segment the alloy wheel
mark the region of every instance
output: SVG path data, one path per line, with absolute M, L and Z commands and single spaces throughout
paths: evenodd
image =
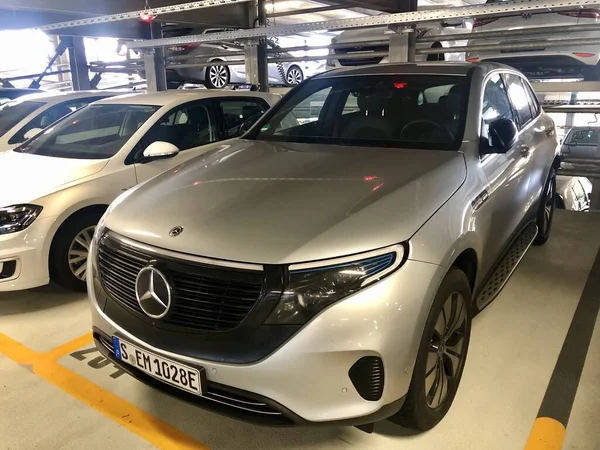
M 552 178 L 548 183 L 544 197 L 544 206 L 543 229 L 543 235 L 547 232 L 551 224 L 555 208 L 556 201 L 555 196 L 555 183 Z
M 96 227 L 94 226 L 89 226 L 77 234 L 70 245 L 68 253 L 68 261 L 69 267 L 73 275 L 78 279 L 85 282 L 86 277 L 87 261 L 90 247 Z
M 287 77 L 287 83 L 290 85 L 297 85 L 303 81 L 303 75 L 300 69 L 296 67 L 292 67 L 288 72 Z
M 224 88 L 228 83 L 228 77 L 227 68 L 224 66 L 213 66 L 209 68 L 209 77 L 211 84 L 217 88 Z
M 426 368 L 425 381 L 425 392 L 427 404 L 431 409 L 439 408 L 445 401 L 456 386 L 457 377 L 465 360 L 466 353 L 467 307 L 463 295 L 458 292 L 453 292 L 446 300 L 437 318 L 430 344 Z

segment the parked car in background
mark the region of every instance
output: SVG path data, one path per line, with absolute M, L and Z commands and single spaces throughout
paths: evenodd
M 16 88 L 0 88 L 0 105 L 1 105 L 9 101 L 25 95 L 44 92 L 38 89 Z
M 560 209 L 583 212 L 588 212 L 590 208 L 592 189 L 592 184 L 589 179 L 582 177 L 557 176 L 557 189 L 556 206 Z
M 15 148 L 28 139 L 66 115 L 88 104 L 97 100 L 117 95 L 117 92 L 101 91 L 79 91 L 63 93 L 45 93 L 25 95 L 0 106 L 0 152 L 6 151 Z
M 332 44 L 339 46 L 330 51 L 331 55 L 347 55 L 358 52 L 389 52 L 389 38 L 387 26 L 369 28 L 349 30 L 332 39 Z M 458 18 L 445 21 L 423 22 L 418 24 L 417 33 L 418 37 L 438 35 L 449 35 L 470 32 L 470 20 Z M 416 61 L 465 61 L 464 53 L 451 52 L 451 48 L 455 46 L 466 45 L 466 40 L 456 41 L 438 41 L 431 43 L 418 43 L 416 49 L 437 48 L 449 48 L 448 53 L 429 55 L 416 55 Z M 327 62 L 329 68 L 385 63 L 389 62 L 389 57 L 360 57 L 349 59 L 331 59 Z M 439 9 L 439 5 L 431 8 Z M 421 7 L 419 10 L 429 9 Z
M 555 205 L 555 176 L 559 162 L 554 121 L 543 112 L 528 81 L 518 72 L 503 65 L 418 63 L 343 69 L 314 76 L 289 93 L 241 138 L 213 146 L 210 151 L 123 194 L 108 209 L 91 244 L 88 277 L 95 345 L 104 356 L 138 379 L 170 395 L 219 412 L 266 425 L 321 424 L 370 425 L 387 417 L 404 426 L 422 430 L 433 428 L 446 414 L 456 396 L 467 355 L 472 316 L 493 301 L 531 244 L 542 245 L 549 239 Z M 297 120 L 308 112 L 312 120 Z
M 561 153 L 565 158 L 573 158 L 596 159 L 600 162 L 600 127 L 580 126 L 574 126 L 569 131 L 562 142 Z
M 198 82 L 203 83 L 209 88 L 218 89 L 223 88 L 230 84 L 247 84 L 246 69 L 244 64 L 245 56 L 227 56 L 228 52 L 235 53 L 244 52 L 244 46 L 233 42 L 212 43 L 186 44 L 167 48 L 166 57 L 171 58 L 171 65 L 180 62 L 184 64 L 208 62 L 231 61 L 240 61 L 241 65 L 215 65 L 207 67 L 190 67 L 184 68 L 170 67 L 167 72 L 167 79 L 169 83 Z M 305 77 L 301 62 L 295 63 L 274 63 L 268 64 L 268 76 L 270 85 L 281 85 L 294 86 L 303 81 Z M 205 30 L 201 34 L 208 34 L 230 30 L 232 29 L 214 28 Z M 275 42 L 271 41 L 267 44 L 270 49 L 275 49 L 279 48 Z M 290 57 L 291 55 L 282 50 L 277 55 L 283 57 Z M 188 33 L 194 34 L 193 30 Z
M 583 78 L 587 81 L 597 81 L 600 76 L 598 65 L 600 59 L 600 32 L 592 31 L 565 33 L 556 32 L 534 37 L 527 36 L 485 39 L 478 39 L 476 34 L 482 32 L 528 28 L 552 27 L 600 23 L 600 10 L 596 8 L 576 7 L 577 8 L 554 11 L 538 11 L 519 13 L 509 13 L 503 16 L 499 16 L 476 18 L 473 27 L 473 38 L 469 41 L 469 45 L 496 45 L 537 41 L 542 42 L 538 47 L 525 50 L 494 50 L 482 52 L 471 52 L 467 54 L 467 61 L 495 61 L 510 65 L 521 71 L 529 78 L 539 79 L 548 78 Z M 585 46 L 575 45 L 545 48 L 543 42 L 568 39 L 587 38 L 599 38 L 599 44 Z M 487 0 L 486 4 L 502 3 L 507 0 Z
M 87 254 L 96 224 L 108 206 L 121 192 L 203 152 L 207 144 L 236 137 L 256 121 L 279 98 L 273 95 L 251 92 L 222 92 L 198 90 L 194 91 L 174 91 L 152 94 L 132 94 L 98 101 L 75 112 L 14 150 L 0 154 L 0 291 L 27 289 L 46 284 L 52 280 L 67 288 L 84 291 Z

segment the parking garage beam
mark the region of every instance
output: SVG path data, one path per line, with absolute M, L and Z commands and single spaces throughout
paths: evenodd
M 158 47 L 160 48 L 148 49 L 143 53 L 144 68 L 147 87 L 148 92 L 166 91 L 167 87 L 164 48 Z M 152 39 L 158 39 L 162 38 L 162 30 L 160 22 L 151 22 L 150 27 L 151 35 Z
M 260 37 L 256 51 L 258 76 L 258 89 L 262 92 L 269 92 L 267 50 L 267 42 L 266 37 Z M 257 0 L 257 19 L 259 27 L 263 27 L 267 26 L 266 0 Z
M 84 42 L 82 37 L 61 37 L 61 41 L 66 38 L 67 42 L 69 55 L 69 61 L 71 72 L 72 85 L 74 91 L 89 90 L 91 89 L 87 60 L 85 50 Z

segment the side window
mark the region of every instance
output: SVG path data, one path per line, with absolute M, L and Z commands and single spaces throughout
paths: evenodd
M 168 142 L 176 146 L 182 151 L 193 148 L 213 142 L 217 141 L 217 133 L 214 118 L 210 110 L 210 106 L 206 101 L 201 103 L 187 104 L 179 107 L 169 112 L 153 126 L 142 140 L 142 150 L 155 141 L 161 141 Z
M 225 137 L 229 138 L 238 137 L 246 128 L 246 130 L 258 120 L 269 108 L 268 104 L 263 99 L 218 99 L 218 104 L 221 110 L 224 121 Z
M 538 99 L 532 87 L 526 82 L 524 82 L 524 84 L 528 93 L 529 98 L 530 102 L 530 105 L 533 115 L 534 118 L 538 116 L 541 112 L 541 107 Z
M 103 97 L 96 97 L 92 98 L 79 99 L 61 103 L 51 107 L 44 111 L 33 119 L 20 130 L 10 139 L 9 144 L 13 144 L 23 142 L 28 131 L 36 128 L 43 129 L 49 126 L 63 117 L 84 106 Z
M 521 130 L 524 127 L 534 118 L 530 106 L 530 99 L 521 77 L 513 74 L 507 74 L 508 90 L 509 96 L 516 111 Z
M 509 119 L 515 121 L 514 113 L 509 100 L 506 87 L 502 77 L 498 74 L 493 74 L 491 78 L 487 81 L 484 91 L 482 110 L 482 124 L 481 137 L 487 140 L 491 146 L 489 134 L 489 124 L 499 119 Z
M 586 197 L 585 191 L 582 186 L 580 182 L 576 180 L 573 185 L 573 191 L 578 202 L 585 203 Z

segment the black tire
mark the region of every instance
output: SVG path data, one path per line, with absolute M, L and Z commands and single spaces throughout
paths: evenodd
M 445 61 L 445 54 L 441 53 L 442 54 L 431 54 L 427 55 L 427 61 Z M 443 45 L 439 42 L 434 42 L 431 47 L 432 49 L 443 48 Z
M 86 292 L 86 281 L 76 276 L 69 262 L 69 254 L 72 252 L 79 252 L 82 256 L 85 251 L 85 247 L 75 241 L 76 237 L 85 230 L 89 230 L 92 226 L 94 229 L 104 212 L 100 209 L 94 209 L 75 214 L 68 219 L 61 225 L 54 238 L 51 247 L 49 260 L 50 278 L 56 283 L 67 289 L 82 292 Z M 86 264 L 87 260 L 87 254 L 85 260 L 81 260 L 74 262 L 78 271 L 81 266 L 81 263 Z M 85 275 L 85 267 L 82 274 Z
M 446 275 L 439 288 L 431 308 L 422 337 L 409 390 L 404 405 L 396 415 L 389 419 L 393 422 L 408 428 L 424 431 L 431 429 L 441 421 L 450 408 L 458 389 L 466 360 L 471 330 L 472 308 L 471 289 L 466 274 L 454 266 Z M 449 352 L 457 351 L 460 357 L 455 360 Z M 438 383 L 440 398 L 436 399 L 438 391 L 433 389 Z M 462 309 L 458 307 L 452 308 L 452 304 L 457 305 L 462 304 Z M 444 396 L 444 377 L 446 381 L 446 390 Z M 433 376 L 433 382 L 428 386 Z M 440 338 L 440 331 L 444 334 Z
M 556 208 L 556 170 L 552 168 L 542 191 L 536 219 L 536 223 L 538 228 L 538 234 L 532 244 L 538 246 L 544 245 L 548 241 L 552 227 L 553 219 Z
M 301 68 L 297 65 L 293 65 L 288 68 L 288 72 L 287 72 L 285 81 L 284 81 L 287 86 L 295 86 L 299 84 L 304 81 L 304 74 Z M 294 73 L 298 75 L 295 76 L 291 75 Z
M 206 68 L 205 82 L 205 86 L 210 89 L 222 89 L 226 87 L 230 84 L 231 77 L 229 67 L 225 66 L 218 65 L 216 66 L 210 66 Z

